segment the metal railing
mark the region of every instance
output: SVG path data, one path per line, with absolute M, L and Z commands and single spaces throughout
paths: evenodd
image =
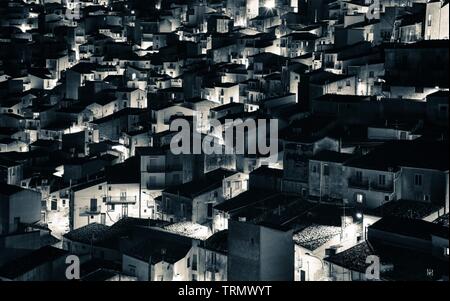
M 352 177 L 348 178 L 348 187 L 353 188 L 364 189 L 368 190 L 369 188 L 369 182 L 367 178 L 366 177 L 360 178 L 355 177 Z
M 352 177 L 348 178 L 348 187 L 351 188 L 376 191 L 383 192 L 392 192 L 394 191 L 394 187 L 393 183 L 380 184 L 376 181 L 369 181 L 367 177 L 359 178 L 355 177 Z
M 105 202 L 108 204 L 135 204 L 137 200 L 137 197 L 135 196 L 108 196 L 107 198 L 106 196 Z
M 374 181 L 370 183 L 370 189 L 375 191 L 386 192 L 393 192 L 394 190 L 393 183 L 388 183 L 384 185 L 382 185 Z
M 99 205 L 95 206 L 88 206 L 80 207 L 79 210 L 80 214 L 78 215 L 82 216 L 93 215 L 97 215 L 101 213 L 101 206 Z

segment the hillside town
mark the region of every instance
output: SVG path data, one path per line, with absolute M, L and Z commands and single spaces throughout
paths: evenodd
M 5 0 L 0 2 L 0 281 L 328 281 L 449 281 L 449 147 L 448 143 L 449 89 L 449 0 Z

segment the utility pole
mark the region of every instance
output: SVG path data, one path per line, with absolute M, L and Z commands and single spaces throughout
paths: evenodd
M 141 217 L 141 200 L 142 196 L 141 198 L 142 190 L 142 175 L 141 166 L 139 166 L 139 201 L 138 199 L 139 205 L 139 213 L 138 215 L 140 219 Z M 139 165 L 141 165 L 140 163 Z
M 321 204 L 322 198 L 322 162 L 320 162 L 319 177 L 319 204 Z

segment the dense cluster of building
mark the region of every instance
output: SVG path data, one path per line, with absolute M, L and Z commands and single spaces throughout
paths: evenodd
M 448 280 L 449 233 L 448 226 L 449 194 L 448 134 L 449 72 L 449 0 L 4 0 L 0 2 L 0 280 L 66 280 L 67 255 L 80 257 L 80 280 L 201 281 L 234 280 L 339 281 L 378 280 Z M 222 148 L 225 132 L 238 126 L 229 120 L 277 120 L 276 155 L 250 151 L 248 142 L 243 152 L 210 153 L 204 150 L 174 154 L 172 142 L 179 132 L 171 127 L 173 120 L 182 120 L 192 126 L 191 136 L 210 137 Z M 257 124 L 258 137 L 269 138 Z M 211 126 L 211 120 L 220 121 L 221 127 Z

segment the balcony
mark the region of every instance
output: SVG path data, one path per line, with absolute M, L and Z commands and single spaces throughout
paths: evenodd
M 90 206 L 80 207 L 79 210 L 80 213 L 79 214 L 80 216 L 84 216 L 99 215 L 101 212 L 101 206 L 99 205 L 95 206 Z
M 394 188 L 392 183 L 388 183 L 384 185 L 380 185 L 379 183 L 375 182 L 371 182 L 370 186 L 370 190 L 382 192 L 390 193 L 394 192 Z
M 212 264 L 207 264 L 206 271 L 209 272 L 216 274 L 217 273 L 220 271 L 218 267 L 216 265 Z
M 332 61 L 327 61 L 329 62 L 325 62 L 324 67 L 327 68 L 334 69 L 335 67 L 335 63 Z
M 137 200 L 137 197 L 135 196 L 107 196 L 105 202 L 107 204 L 135 204 Z
M 376 191 L 381 192 L 390 193 L 394 192 L 394 188 L 393 183 L 387 183 L 383 185 L 380 184 L 376 181 L 369 181 L 368 178 L 364 178 L 366 177 L 361 178 L 352 177 L 348 179 L 348 187 L 351 188 L 366 190 Z
M 369 182 L 367 178 L 366 177 L 360 178 L 354 177 L 350 177 L 348 180 L 348 187 L 351 188 L 361 189 L 368 190 L 369 188 Z

